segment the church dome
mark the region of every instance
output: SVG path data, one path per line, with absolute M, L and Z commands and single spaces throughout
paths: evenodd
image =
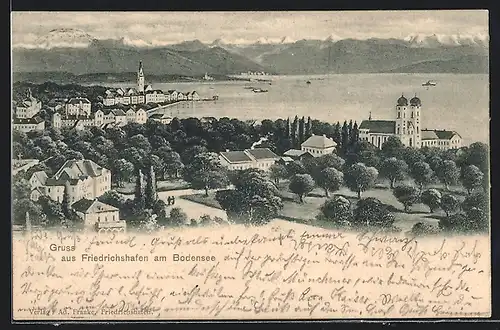
M 397 101 L 397 106 L 407 106 L 408 104 L 408 100 L 402 95 Z
M 416 96 L 414 97 L 410 100 L 410 105 L 413 106 L 421 106 L 421 100 Z

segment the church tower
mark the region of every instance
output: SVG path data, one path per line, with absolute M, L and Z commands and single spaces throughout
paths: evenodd
M 403 95 L 397 100 L 396 109 L 396 136 L 398 136 L 403 144 L 403 145 L 408 146 L 410 145 L 409 135 L 408 133 L 409 129 L 408 124 L 409 119 L 408 100 Z
M 140 92 L 144 92 L 144 87 L 145 85 L 143 68 L 142 61 L 140 61 L 139 66 L 139 68 L 137 76 L 137 91 Z
M 415 95 L 409 102 L 403 95 L 397 100 L 396 109 L 396 134 L 405 146 L 409 147 L 420 148 L 421 146 L 420 118 L 421 112 L 421 100 Z
M 420 128 L 421 122 L 420 118 L 421 114 L 421 100 L 415 95 L 410 101 L 410 112 L 411 110 L 410 118 L 411 126 L 412 124 L 411 130 L 413 141 L 413 147 L 420 148 L 421 146 L 421 135 Z

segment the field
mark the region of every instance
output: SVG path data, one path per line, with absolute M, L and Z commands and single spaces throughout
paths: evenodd
M 379 199 L 382 203 L 386 204 L 395 217 L 395 225 L 405 231 L 409 231 L 416 222 L 427 222 L 431 224 L 437 224 L 440 218 L 444 217 L 445 213 L 439 210 L 431 214 L 427 206 L 420 203 L 412 206 L 410 212 L 405 213 L 402 205 L 394 196 L 392 192 L 384 182 L 363 193 L 361 198 L 371 197 Z M 328 223 L 316 220 L 316 216 L 319 212 L 320 207 L 326 200 L 324 189 L 316 188 L 304 198 L 304 203 L 300 203 L 297 196 L 288 190 L 288 182 L 283 181 L 278 185 L 284 206 L 278 218 L 301 223 L 307 223 L 322 227 L 330 227 Z M 220 209 L 220 206 L 215 198 L 215 193 L 211 192 L 208 197 L 204 194 L 184 195 L 181 198 L 204 205 Z M 357 201 L 356 193 L 344 187 L 334 193 L 330 193 L 330 198 L 334 195 L 341 195 L 351 201 L 353 209 Z M 451 187 L 451 192 L 457 196 L 460 200 L 463 200 L 465 193 L 460 187 Z M 444 192 L 444 188 L 440 185 L 431 186 Z

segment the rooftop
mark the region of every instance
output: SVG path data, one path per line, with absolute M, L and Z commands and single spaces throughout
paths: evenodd
M 97 199 L 95 200 L 82 199 L 82 200 L 76 202 L 72 204 L 72 208 L 77 211 L 79 212 L 86 213 L 97 213 L 114 211 L 118 211 L 118 209 L 117 208 L 99 201 Z
M 318 135 L 312 135 L 312 136 L 308 138 L 305 142 L 303 142 L 301 146 L 304 147 L 323 148 L 327 148 L 334 147 L 338 144 L 337 143 L 331 139 L 326 137 L 325 135 L 320 136 Z
M 228 151 L 224 152 L 221 152 L 220 155 L 230 163 L 251 162 L 252 162 L 252 158 L 243 151 Z
M 435 139 L 448 140 L 452 139 L 456 134 L 460 137 L 461 137 L 458 133 L 454 131 L 440 130 L 433 130 L 423 129 L 422 128 L 421 133 L 422 140 L 430 140 Z
M 395 132 L 395 128 L 396 124 L 395 121 L 383 120 L 364 120 L 359 127 L 359 129 L 367 129 L 372 133 L 377 133 L 394 134 Z
M 253 149 L 246 149 L 245 152 L 249 154 L 254 158 L 258 160 L 261 159 L 277 159 L 280 157 L 277 155 L 268 148 L 255 148 Z
M 283 154 L 284 156 L 299 157 L 307 153 L 307 151 L 300 150 L 296 149 L 290 149 Z
M 14 124 L 38 124 L 44 121 L 41 117 L 37 116 L 35 116 L 31 118 L 15 118 L 13 121 Z
M 92 103 L 86 98 L 71 98 L 68 102 L 68 104 L 74 104 L 72 105 L 82 103 L 88 104 Z

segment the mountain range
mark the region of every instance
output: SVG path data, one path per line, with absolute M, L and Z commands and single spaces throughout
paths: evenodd
M 228 75 L 251 71 L 262 71 L 274 74 L 370 73 L 391 72 L 426 73 L 430 72 L 451 73 L 488 73 L 488 39 L 480 36 L 447 36 L 435 35 L 429 36 L 415 35 L 402 39 L 389 39 L 373 38 L 364 40 L 354 39 L 341 39 L 333 35 L 323 40 L 292 40 L 287 37 L 272 40 L 261 38 L 255 42 L 231 42 L 219 39 L 212 42 L 202 42 L 198 40 L 186 41 L 175 44 L 150 43 L 140 40 L 131 40 L 127 38 L 102 40 L 94 38 L 83 31 L 74 29 L 57 29 L 29 44 L 13 45 L 13 71 L 19 73 L 65 72 L 72 75 L 94 74 L 98 73 L 117 74 L 136 71 L 140 60 L 144 63 L 146 74 L 198 77 L 207 73 L 213 75 Z

